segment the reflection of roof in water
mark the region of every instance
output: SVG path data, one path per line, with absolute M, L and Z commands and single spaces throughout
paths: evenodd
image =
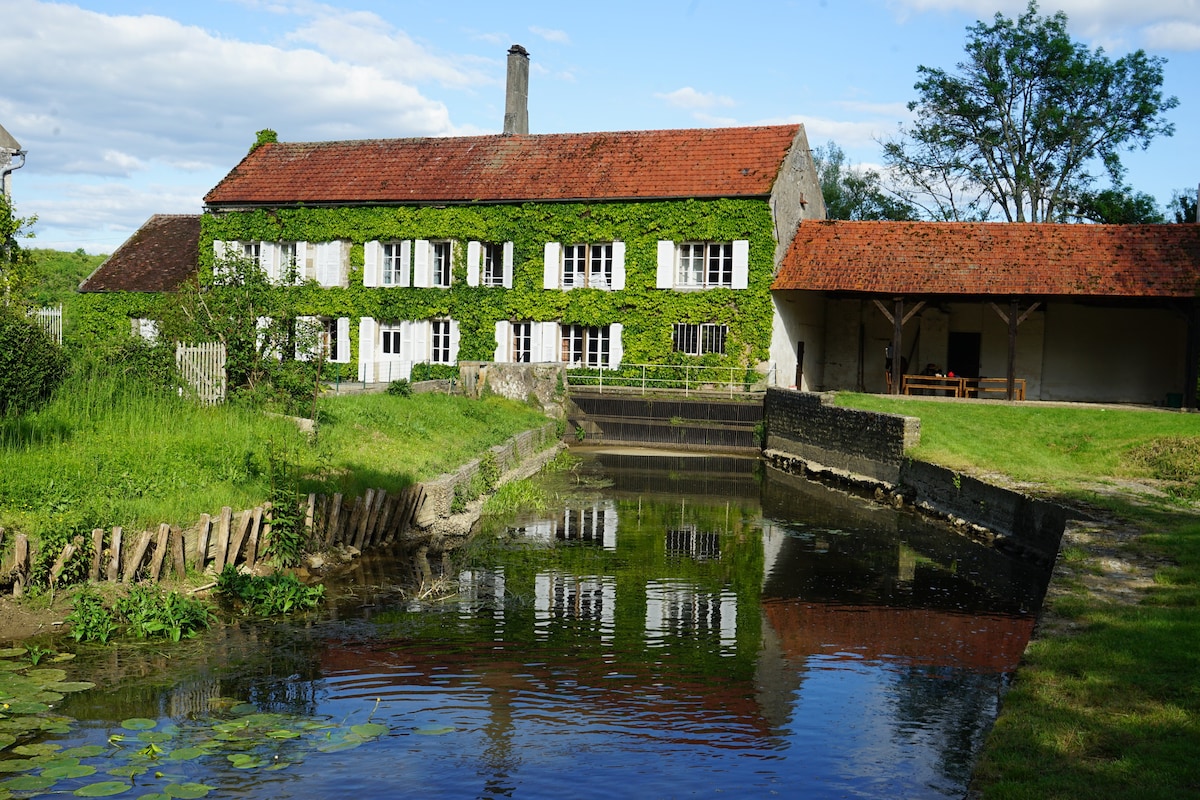
M 882 660 L 922 666 L 964 668 L 984 672 L 1008 672 L 1016 669 L 1033 630 L 1035 620 L 1033 616 L 961 614 L 925 608 L 898 608 L 814 603 L 801 600 L 775 600 L 763 602 L 764 614 L 779 638 L 784 656 L 792 662 L 803 662 L 814 656 L 829 658 Z

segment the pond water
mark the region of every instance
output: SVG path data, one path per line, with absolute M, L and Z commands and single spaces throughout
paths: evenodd
M 95 773 L 58 779 L 55 790 L 128 783 L 124 796 L 235 796 L 250 798 L 376 798 L 962 797 L 975 756 L 1032 629 L 1047 575 L 1044 568 L 1007 557 L 914 514 L 767 470 L 753 459 L 593 454 L 554 485 L 564 507 L 538 517 L 504 521 L 453 557 L 454 595 L 438 601 L 416 601 L 398 591 L 403 566 L 388 555 L 370 556 L 330 589 L 330 603 L 320 615 L 298 622 L 233 624 L 185 645 L 83 651 L 71 671 L 101 683 L 97 690 L 67 696 L 58 710 L 77 721 L 44 741 L 68 750 L 41 755 L 95 768 Z

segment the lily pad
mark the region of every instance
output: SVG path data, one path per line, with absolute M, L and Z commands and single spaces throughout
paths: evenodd
M 77 778 L 89 776 L 95 774 L 96 770 L 93 766 L 81 764 L 76 764 L 44 769 L 40 772 L 42 776 L 59 780 L 71 778 Z
M 16 647 L 14 648 L 10 648 L 0 649 L 0 659 L 17 658 L 26 654 L 28 649 L 21 647 Z
M 52 684 L 48 684 L 46 688 L 52 691 L 62 693 L 70 693 L 88 690 L 95 688 L 96 684 L 88 681 L 62 681 Z
M 251 754 L 240 753 L 226 756 L 233 767 L 239 769 L 250 769 L 262 766 L 265 762 L 258 756 Z
M 105 781 L 91 784 L 80 788 L 74 791 L 73 794 L 80 797 L 100 797 L 113 796 L 125 792 L 132 788 L 132 785 L 121 781 Z
M 27 775 L 11 778 L 0 783 L 0 788 L 6 789 L 10 791 L 39 791 L 51 787 L 57 782 L 55 778 L 40 776 Z
M 34 756 L 41 756 L 45 755 L 56 754 L 62 749 L 60 745 L 49 743 L 40 743 L 34 744 L 24 745 L 14 748 L 13 752 L 21 755 Z
M 119 777 L 127 777 L 132 778 L 143 774 L 149 771 L 149 767 L 142 765 L 124 765 L 107 770 L 107 774 Z
M 339 741 L 333 741 L 322 745 L 317 748 L 320 752 L 327 753 L 338 752 L 355 748 L 360 746 L 364 743 L 362 739 L 347 739 Z
M 73 660 L 77 657 L 75 653 L 64 652 L 56 654 L 50 661 L 53 663 L 59 663 Z
M 83 758 L 94 757 L 103 754 L 109 749 L 100 745 L 82 745 L 65 750 L 61 752 L 62 757 Z
M 214 788 L 203 783 L 191 782 L 179 784 L 170 784 L 164 788 L 164 793 L 170 797 L 175 798 L 188 799 L 201 798 L 205 796 Z
M 137 735 L 138 740 L 148 743 L 163 743 L 171 740 L 173 736 L 169 733 L 160 731 L 142 731 Z
M 47 704 L 29 700 L 15 700 L 10 703 L 5 703 L 3 710 L 11 714 L 25 715 L 36 714 L 47 711 L 51 708 Z
M 266 732 L 265 736 L 275 739 L 291 739 L 298 738 L 302 735 L 296 731 L 285 729 L 277 729 Z
M 26 676 L 36 681 L 46 684 L 64 681 L 68 674 L 63 670 L 55 668 L 41 668 L 39 669 L 32 669 L 26 672 Z
M 0 773 L 23 772 L 32 770 L 41 766 L 39 762 L 27 758 L 25 759 L 10 759 L 0 761 Z
M 388 733 L 389 729 L 386 725 L 379 723 L 364 723 L 351 726 L 351 731 L 358 736 L 364 739 L 374 738 Z
M 204 748 L 203 747 L 185 747 L 174 750 L 167 755 L 167 760 L 178 761 L 192 760 L 205 755 L 211 754 L 212 750 Z
M 414 733 L 421 735 L 442 735 L 453 732 L 457 729 L 453 726 L 442 726 L 438 727 L 434 727 L 418 729 L 414 729 Z
M 121 727 L 127 730 L 136 731 L 143 731 L 152 729 L 158 725 L 157 721 L 149 718 L 130 718 L 122 721 Z

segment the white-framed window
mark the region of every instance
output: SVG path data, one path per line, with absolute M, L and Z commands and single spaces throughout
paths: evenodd
M 532 330 L 532 322 L 513 322 L 511 330 L 511 347 L 509 360 L 513 363 L 529 363 L 533 361 Z
M 406 286 L 408 282 L 409 252 L 411 246 L 409 242 L 389 242 L 382 245 L 381 285 L 386 286 Z
M 501 320 L 495 324 L 495 336 L 497 344 L 493 360 L 499 363 L 553 363 L 559 360 L 560 344 L 560 334 L 558 322 L 518 321 Z
M 621 347 L 620 341 L 621 327 L 619 323 L 605 326 L 590 326 L 574 324 L 563 324 L 560 328 L 560 360 L 566 363 L 590 368 L 613 369 L 620 365 Z
M 656 287 L 661 288 L 688 289 L 705 289 L 718 288 L 747 289 L 748 277 L 748 240 L 735 240 L 731 242 L 687 242 L 659 241 Z
M 728 329 L 726 325 L 706 323 L 700 324 L 675 323 L 673 327 L 673 351 L 681 353 L 698 356 L 710 353 L 725 354 L 725 346 Z
M 467 244 L 467 281 L 469 286 L 477 286 L 511 288 L 513 275 L 514 249 L 513 242 L 492 242 L 470 241 Z
M 308 280 L 315 280 L 322 286 L 345 286 L 348 269 L 349 243 L 341 240 L 311 244 L 303 241 L 219 241 L 214 241 L 214 254 L 217 261 L 215 274 L 220 275 L 222 262 L 236 256 L 247 260 L 259 268 L 270 282 L 281 285 L 302 283 Z
M 140 338 L 152 343 L 157 341 L 159 333 L 158 321 L 148 318 L 131 318 L 132 336 Z
M 413 363 L 433 363 L 456 364 L 460 338 L 458 322 L 452 319 L 378 322 L 371 317 L 361 317 L 359 323 L 359 381 L 370 383 L 409 378 Z
M 603 290 L 623 290 L 625 286 L 625 243 L 621 241 L 564 244 L 556 242 L 546 243 L 544 255 L 544 275 L 543 286 L 547 289 L 560 289 L 591 288 Z
M 296 359 L 309 360 L 323 352 L 325 360 L 332 363 L 349 363 L 350 357 L 349 317 L 337 317 L 299 316 L 296 320 Z
M 452 280 L 452 245 L 449 240 L 430 242 L 430 254 L 431 286 L 439 288 L 449 288 Z
M 430 363 L 439 364 L 452 364 L 451 353 L 451 343 L 452 339 L 451 328 L 451 319 L 435 319 L 430 322 L 431 331 L 430 342 Z

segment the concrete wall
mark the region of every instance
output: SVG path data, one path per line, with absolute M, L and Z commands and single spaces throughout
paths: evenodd
M 797 230 L 800 221 L 806 219 L 825 219 L 826 213 L 819 180 L 804 127 L 802 125 L 781 167 L 772 191 L 770 204 L 775 225 L 776 250 L 773 262 L 777 270 Z
M 775 385 L 813 392 L 822 385 L 825 361 L 825 302 L 819 294 L 810 292 L 776 293 L 772 297 L 774 313 L 770 359 L 776 366 Z M 804 342 L 804 362 L 800 386 L 795 385 L 797 360 L 798 342 Z

